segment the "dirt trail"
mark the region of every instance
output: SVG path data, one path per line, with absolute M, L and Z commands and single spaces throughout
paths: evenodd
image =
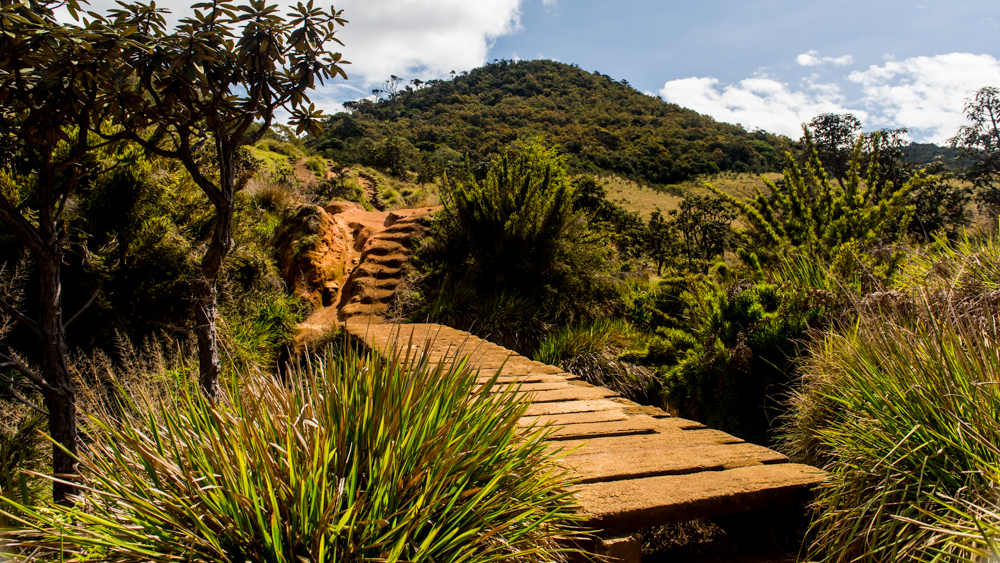
M 301 346 L 316 340 L 340 323 L 357 316 L 371 316 L 381 319 L 387 309 L 391 298 L 406 275 L 415 240 L 427 236 L 431 216 L 440 206 L 390 211 L 366 211 L 360 205 L 349 202 L 338 202 L 323 208 L 310 208 L 300 212 L 288 230 L 291 234 L 282 239 L 282 275 L 295 292 L 309 300 L 317 307 L 314 313 L 300 325 L 300 332 L 296 343 Z

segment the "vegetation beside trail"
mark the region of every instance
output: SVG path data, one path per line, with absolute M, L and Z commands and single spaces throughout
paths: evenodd
M 482 385 L 464 363 L 431 366 L 426 357 L 403 359 L 354 352 L 341 343 L 286 373 L 287 382 L 260 370 L 241 370 L 232 377 L 223 403 L 212 403 L 192 386 L 174 380 L 170 389 L 139 373 L 127 379 L 105 374 L 110 396 L 90 410 L 84 426 L 91 439 L 81 459 L 82 495 L 73 507 L 36 508 L 12 495 L 0 496 L 0 506 L 11 527 L 0 534 L 3 546 L 42 560 L 77 558 L 88 561 L 368 561 L 552 561 L 570 549 L 565 540 L 581 536 L 565 474 L 554 472 L 544 439 L 550 429 L 518 427 L 527 405 L 511 386 L 496 392 L 492 382 Z
M 394 298 L 397 320 L 434 321 L 465 329 L 645 404 L 656 405 L 830 471 L 812 506 L 807 556 L 820 561 L 985 561 L 999 557 L 997 414 L 1000 152 L 994 116 L 1000 112 L 1000 89 L 986 86 L 966 103 L 969 124 L 959 129 L 949 149 L 907 145 L 904 129 L 868 132 L 853 115 L 817 115 L 796 140 L 724 124 L 635 91 L 627 83 L 552 61 L 498 61 L 447 81 L 402 83 L 397 77 L 334 117 L 321 117 L 305 96 L 316 78 L 342 75 L 340 55 L 326 50 L 341 16 L 300 5 L 287 21 L 263 4 L 210 3 L 169 33 L 154 8 L 137 3 L 77 24 L 61 24 L 45 1 L 0 9 L 0 46 L 17 55 L 0 60 L 0 451 L 0 544 L 4 557 L 52 561 L 369 561 L 550 561 L 567 556 L 565 540 L 581 537 L 566 475 L 554 470 L 543 429 L 518 429 L 525 407 L 511 387 L 493 395 L 459 364 L 435 366 L 336 348 L 298 359 L 285 349 L 311 305 L 292 295 L 278 273 L 282 225 L 320 214 L 316 207 L 347 200 L 372 211 L 443 205 Z M 275 109 L 288 102 L 296 129 L 272 124 Z

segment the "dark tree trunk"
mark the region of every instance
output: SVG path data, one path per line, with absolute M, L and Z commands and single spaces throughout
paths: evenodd
M 40 282 L 40 296 L 39 327 L 41 333 L 42 363 L 45 380 L 51 388 L 44 391 L 43 396 L 49 415 L 49 433 L 53 441 L 53 472 L 59 479 L 67 479 L 76 473 L 77 441 L 75 395 L 75 390 L 67 363 L 67 344 L 62 320 L 60 266 L 61 262 L 61 251 L 57 242 L 49 248 L 43 250 L 37 257 Z M 56 482 L 53 486 L 53 500 L 58 503 L 69 504 L 67 496 L 75 492 L 75 486 Z
M 199 348 L 199 382 L 203 393 L 214 402 L 220 395 L 219 379 L 221 364 L 216 320 L 218 315 L 217 292 L 217 281 L 224 261 L 232 246 L 232 226 L 234 211 L 235 180 L 234 175 L 234 151 L 219 150 L 220 176 L 220 193 L 211 198 L 216 212 L 213 235 L 205 255 L 201 263 L 200 274 L 194 289 L 196 305 L 196 331 Z

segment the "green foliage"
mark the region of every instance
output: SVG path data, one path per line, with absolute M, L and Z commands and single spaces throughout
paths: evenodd
M 902 186 L 893 187 L 890 194 L 880 198 L 872 186 L 883 185 L 877 166 L 869 167 L 867 179 L 861 177 L 862 143 L 854 146 L 843 188 L 830 183 L 808 129 L 805 129 L 805 162 L 800 165 L 787 154 L 783 182 L 773 183 L 764 179 L 771 193 L 767 195 L 758 190 L 755 198 L 740 200 L 709 186 L 714 192 L 738 208 L 748 228 L 736 231 L 744 259 L 749 262 L 774 256 L 776 252 L 801 251 L 809 255 L 828 259 L 835 254 L 839 245 L 855 240 L 866 245 L 896 241 L 904 235 L 915 209 L 908 199 L 915 179 Z
M 571 171 L 584 173 L 609 172 L 644 183 L 664 184 L 683 181 L 699 174 L 709 174 L 724 170 L 763 172 L 780 166 L 776 148 L 784 152 L 789 146 L 789 139 L 757 131 L 749 134 L 742 127 L 717 122 L 708 117 L 645 94 L 597 72 L 588 73 L 575 66 L 551 61 L 503 61 L 491 63 L 448 81 L 428 81 L 424 88 L 399 90 L 394 97 L 377 102 L 362 100 L 345 104 L 350 113 L 337 114 L 327 121 L 323 134 L 310 142 L 318 149 L 331 151 L 329 157 L 357 162 L 363 144 L 393 136 L 403 137 L 424 154 L 435 153 L 443 148 L 471 155 L 474 162 L 499 153 L 513 141 L 540 134 L 566 150 Z
M 665 218 L 658 212 L 649 219 L 647 246 L 659 270 L 666 261 L 675 268 L 706 274 L 715 259 L 723 254 L 732 242 L 731 224 L 738 214 L 726 199 L 692 195 L 681 200 L 678 208 L 668 211 Z
M 248 154 L 258 168 L 262 180 L 269 183 L 294 186 L 297 181 L 294 166 L 289 157 L 280 152 L 263 149 L 261 145 L 266 146 L 275 144 L 273 140 L 260 141 L 256 146 L 244 147 Z
M 573 180 L 573 189 L 575 194 L 574 209 L 586 213 L 591 229 L 600 231 L 612 241 L 621 256 L 632 258 L 642 255 L 646 229 L 637 212 L 630 212 L 607 199 L 607 191 L 593 176 L 585 175 Z
M 46 457 L 47 443 L 42 434 L 45 418 L 38 413 L 23 408 L 16 408 L 9 404 L 1 403 L 0 410 L 6 419 L 0 429 L 0 496 L 12 499 L 23 506 L 34 506 L 44 499 L 45 493 L 39 480 L 26 472 L 41 472 L 45 470 L 43 461 Z M 9 527 L 17 524 L 10 516 L 0 513 L 0 527 Z
M 305 163 L 305 167 L 311 171 L 318 179 L 322 180 L 326 178 L 327 168 L 326 162 L 322 157 L 316 156 L 310 156 Z
M 862 124 L 860 120 L 852 114 L 835 114 L 827 113 L 815 117 L 807 124 L 813 135 L 817 155 L 830 175 L 843 187 L 851 168 L 852 153 L 861 136 Z M 810 137 L 807 132 L 807 142 Z
M 972 99 L 966 101 L 965 114 L 971 124 L 963 126 L 951 140 L 951 147 L 960 149 L 962 158 L 970 163 L 962 177 L 973 183 L 980 206 L 988 211 L 995 217 L 1000 213 L 1000 130 L 997 126 L 1000 115 L 1000 88 L 988 86 L 980 89 Z
M 552 561 L 569 548 L 555 541 L 580 536 L 568 480 L 550 464 L 553 454 L 544 440 L 549 430 L 518 427 L 528 404 L 517 398 L 517 387 L 495 387 L 495 379 L 481 386 L 465 364 L 430 365 L 427 357 L 386 359 L 371 355 L 360 356 L 348 349 L 337 355 L 310 359 L 283 381 L 256 371 L 243 374 L 225 401 L 212 404 L 194 390 L 155 399 L 130 393 L 132 403 L 119 420 L 99 412 L 90 422 L 95 429 L 80 465 L 87 488 L 79 505 L 40 510 L 0 497 L 6 512 L 21 511 L 20 530 L 6 530 L 0 543 L 47 560 L 78 558 L 90 561 L 318 561 Z
M 583 216 L 573 210 L 574 191 L 557 150 L 534 143 L 513 145 L 500 155 L 482 180 L 471 178 L 446 185 L 441 192 L 445 209 L 435 225 L 434 238 L 421 247 L 419 261 L 428 276 L 425 284 L 434 291 L 465 284 L 482 297 L 512 292 L 535 301 L 536 315 L 546 320 L 586 315 L 600 307 L 608 289 L 603 273 L 607 250 L 600 238 L 588 229 Z
M 361 163 L 378 169 L 396 178 L 406 178 L 411 165 L 411 161 L 415 156 L 415 150 L 408 140 L 402 137 L 392 136 L 377 142 L 371 142 L 362 146 Z
M 513 291 L 497 290 L 490 292 L 466 283 L 460 283 L 453 286 L 446 286 L 435 292 L 432 300 L 410 317 L 419 322 L 434 322 L 471 332 L 500 345 L 526 355 L 532 355 L 540 340 L 547 334 L 550 326 L 538 309 L 538 302 L 534 297 Z
M 306 156 L 302 148 L 291 142 L 279 140 L 273 134 L 267 135 L 255 144 L 254 147 L 261 150 L 280 154 L 295 160 L 302 158 Z
M 547 364 L 559 366 L 569 372 L 582 377 L 591 384 L 608 388 L 634 401 L 644 404 L 655 404 L 658 386 L 651 370 L 623 360 L 622 355 L 644 336 L 626 321 L 606 319 L 598 319 L 581 325 L 566 326 L 550 332 L 540 344 L 534 359 Z
M 661 380 L 663 401 L 675 412 L 756 443 L 772 441 L 773 421 L 782 411 L 780 398 L 787 390 L 794 377 L 793 361 L 798 355 L 798 340 L 804 337 L 811 324 L 818 322 L 825 310 L 824 303 L 812 292 L 800 290 L 791 285 L 738 280 L 725 287 L 701 275 L 664 279 L 647 306 L 652 310 L 648 326 L 654 332 L 642 348 L 624 355 L 623 360 L 653 367 Z
M 810 559 L 829 561 L 929 561 L 988 560 L 973 556 L 977 549 L 985 554 L 995 549 L 988 536 L 1000 520 L 988 510 L 996 505 L 996 471 L 1000 464 L 1000 424 L 996 414 L 1000 406 L 998 336 L 994 322 L 996 308 L 953 309 L 945 301 L 913 303 L 900 294 L 894 307 L 862 308 L 860 321 L 846 324 L 814 341 L 811 356 L 805 361 L 803 389 L 794 395 L 792 415 L 787 422 L 789 449 L 800 459 L 821 464 L 831 475 L 816 490 Z

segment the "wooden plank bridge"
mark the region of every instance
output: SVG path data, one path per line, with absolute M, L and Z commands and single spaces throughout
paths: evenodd
M 576 449 L 558 461 L 576 474 L 580 482 L 576 495 L 588 526 L 602 530 L 605 535 L 624 535 L 654 525 L 729 514 L 800 502 L 808 498 L 810 488 L 825 477 L 819 469 L 791 462 L 781 454 L 689 420 L 672 417 L 660 409 L 638 405 L 602 387 L 593 386 L 559 368 L 536 362 L 462 331 L 435 324 L 386 324 L 361 317 L 347 321 L 347 331 L 372 349 L 384 352 L 427 352 L 433 362 L 469 355 L 469 365 L 486 379 L 500 369 L 499 384 L 518 384 L 531 403 L 522 421 L 524 425 L 551 423 L 559 428 L 549 437 L 555 445 Z

